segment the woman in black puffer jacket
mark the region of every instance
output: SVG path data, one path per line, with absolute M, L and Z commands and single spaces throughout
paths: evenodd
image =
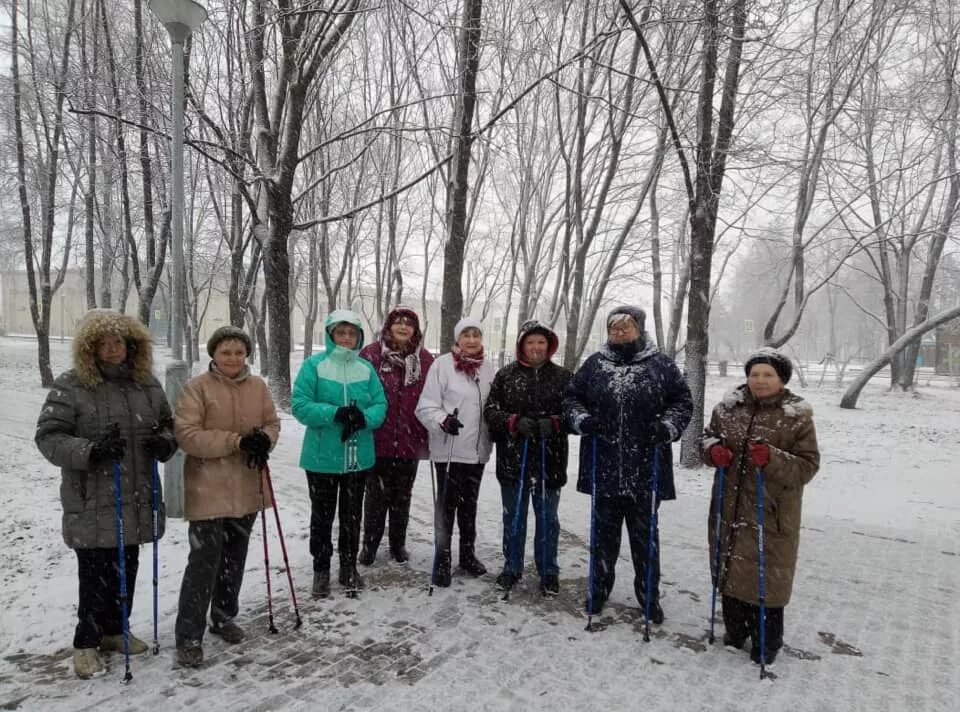
M 535 535 L 535 561 L 544 595 L 556 595 L 559 591 L 558 541 L 559 535 L 558 508 L 561 488 L 567 481 L 566 469 L 568 457 L 567 436 L 562 427 L 563 393 L 573 373 L 550 360 L 558 348 L 558 338 L 552 330 L 536 321 L 529 321 L 521 326 L 516 345 L 517 360 L 501 369 L 495 377 L 483 412 L 497 449 L 496 472 L 502 493 L 504 569 L 496 581 L 501 588 L 508 589 L 522 577 L 528 503 L 531 493 L 536 520 Z M 527 450 L 522 482 L 521 475 L 524 446 Z M 518 493 L 521 497 L 519 517 L 517 511 Z

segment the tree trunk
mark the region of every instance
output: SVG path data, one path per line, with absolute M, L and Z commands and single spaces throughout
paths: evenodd
M 909 345 L 918 340 L 926 333 L 945 323 L 960 317 L 960 305 L 940 313 L 923 323 L 908 330 L 877 359 L 866 367 L 857 378 L 853 380 L 841 399 L 840 407 L 846 409 L 854 409 L 861 392 L 872 377 Z
M 453 344 L 453 328 L 463 314 L 462 274 L 466 241 L 467 203 L 469 192 L 468 174 L 473 140 L 472 126 L 476 99 L 476 82 L 479 64 L 482 0 L 464 0 L 458 50 L 457 73 L 459 80 L 453 126 L 455 148 L 447 189 L 447 242 L 445 247 L 441 311 L 441 351 L 448 351 Z

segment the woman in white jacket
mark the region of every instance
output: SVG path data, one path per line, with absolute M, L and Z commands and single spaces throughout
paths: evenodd
M 454 330 L 455 344 L 451 352 L 437 358 L 427 375 L 425 384 L 416 409 L 416 416 L 430 433 L 430 458 L 434 461 L 437 480 L 437 504 L 435 515 L 437 551 L 432 581 L 435 585 L 445 587 L 451 583 L 451 549 L 452 529 L 455 516 L 459 530 L 459 567 L 473 576 L 482 576 L 487 570 L 475 555 L 477 501 L 484 467 L 490 456 L 492 444 L 483 415 L 483 409 L 495 372 L 494 365 L 484 358 L 481 326 L 479 320 L 467 316 L 457 323 Z

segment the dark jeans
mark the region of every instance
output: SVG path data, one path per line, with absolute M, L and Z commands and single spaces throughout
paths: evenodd
M 450 463 L 449 474 L 446 463 L 435 463 L 437 482 L 437 505 L 435 513 L 435 525 L 440 552 L 449 552 L 451 547 L 453 523 L 455 518 L 459 531 L 459 555 L 462 562 L 475 556 L 476 526 L 477 505 L 484 464 Z
M 386 518 L 389 511 L 389 531 L 388 535 L 390 547 L 394 549 L 405 547 L 412 493 L 418 465 L 418 460 L 393 458 L 377 458 L 375 466 L 366 479 L 364 501 L 364 544 L 372 551 L 376 551 L 384 533 Z
M 120 579 L 117 548 L 75 549 L 78 561 L 79 592 L 78 619 L 73 644 L 73 648 L 97 648 L 103 635 L 117 635 L 122 633 L 122 624 L 120 590 Z M 124 547 L 128 618 L 132 606 L 138 569 L 139 545 Z
M 311 503 L 310 538 L 309 546 L 315 571 L 329 570 L 331 557 L 333 553 L 332 528 L 337 509 L 338 499 L 340 508 L 338 546 L 341 567 L 355 568 L 359 545 L 364 483 L 371 469 L 340 474 L 319 473 L 307 471 L 307 479 Z
M 753 647 L 759 649 L 760 642 L 759 633 L 760 607 L 736 598 L 724 595 L 722 599 L 722 613 L 725 627 L 729 636 L 739 643 L 745 641 L 747 637 L 751 637 Z M 765 613 L 765 640 L 766 652 L 780 650 L 783 644 L 784 618 L 784 607 L 767 607 Z
M 648 564 L 652 567 L 652 603 L 659 602 L 660 561 L 658 527 L 654 531 L 654 548 L 652 560 L 648 561 L 649 551 L 650 497 L 643 497 L 636 501 L 629 497 L 615 497 L 596 498 L 594 564 L 594 600 L 606 600 L 614 586 L 616 562 L 619 554 L 622 528 L 626 524 L 634 571 L 634 590 L 638 601 L 643 602 L 645 598 L 646 579 Z
M 559 575 L 558 554 L 558 541 L 560 528 L 558 514 L 560 490 L 547 488 L 545 497 L 542 496 L 540 483 L 533 486 L 532 500 L 535 517 L 534 555 L 537 571 L 541 578 L 547 575 Z M 522 488 L 519 519 L 517 523 L 516 539 L 513 532 L 517 506 L 518 482 L 501 484 L 503 523 L 503 553 L 505 562 L 504 571 L 516 577 L 522 575 L 524 564 L 528 504 L 531 499 L 529 486 Z
M 189 522 L 188 534 L 190 551 L 180 590 L 175 630 L 177 645 L 202 641 L 208 608 L 213 623 L 219 625 L 235 617 L 239 610 L 239 594 L 242 583 L 250 535 L 257 513 L 237 518 L 222 518 Z

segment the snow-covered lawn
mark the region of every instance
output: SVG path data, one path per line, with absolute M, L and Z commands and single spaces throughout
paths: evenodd
M 955 710 L 960 689 L 960 529 L 960 388 L 923 388 L 918 395 L 887 394 L 879 381 L 866 389 L 857 411 L 841 411 L 836 389 L 800 391 L 814 406 L 823 459 L 822 470 L 806 491 L 800 559 L 793 600 L 786 610 L 786 649 L 771 669 L 776 677 L 762 682 L 746 654 L 706 644 L 710 599 L 705 521 L 711 471 L 678 471 L 679 499 L 661 508 L 665 623 L 643 644 L 626 541 L 622 551 L 618 583 L 594 633 L 586 633 L 580 610 L 586 579 L 589 499 L 566 487 L 561 502 L 561 597 L 549 602 L 539 598 L 530 554 L 523 588 L 504 603 L 492 583 L 500 561 L 500 502 L 492 465 L 488 465 L 480 501 L 479 553 L 492 572 L 478 581 L 455 574 L 453 587 L 427 595 L 432 548 L 430 483 L 423 466 L 414 491 L 409 567 L 386 563 L 384 550 L 364 573 L 368 586 L 357 601 L 344 598 L 334 583 L 334 597 L 321 603 L 309 599 L 310 559 L 307 544 L 309 505 L 304 476 L 297 466 L 301 427 L 288 416 L 271 464 L 304 626 L 293 632 L 290 600 L 272 518 L 269 522 L 277 636 L 267 634 L 260 525 L 255 526 L 242 599 L 241 621 L 251 638 L 233 649 L 209 634 L 205 642 L 208 664 L 195 672 L 173 667 L 173 629 L 178 589 L 188 549 L 183 521 L 172 520 L 160 548 L 160 655 L 132 659 L 133 682 L 122 686 L 123 657 L 113 654 L 107 676 L 86 683 L 73 678 L 69 655 L 76 605 L 76 559 L 60 539 L 59 474 L 41 458 L 33 443 L 34 425 L 46 392 L 37 385 L 35 342 L 0 337 L 0 486 L 4 502 L 0 539 L 0 709 L 67 710 L 106 705 L 108 709 L 308 709 L 821 710 Z M 131 628 L 144 639 L 152 638 L 150 546 L 143 547 Z M 708 388 L 708 408 L 739 378 L 713 379 Z M 53 344 L 56 373 L 69 366 L 69 344 Z

